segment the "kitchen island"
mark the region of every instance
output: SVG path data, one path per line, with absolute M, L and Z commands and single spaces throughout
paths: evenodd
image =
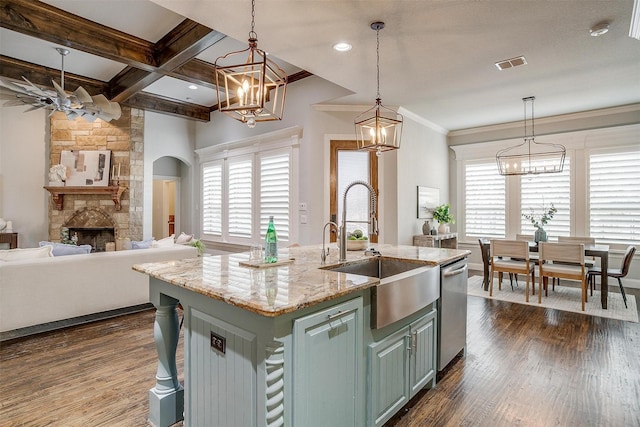
M 154 333 L 158 355 L 156 386 L 150 390 L 150 421 L 157 426 L 168 426 L 184 418 L 186 425 L 264 426 L 329 425 L 381 425 L 421 389 L 435 384 L 436 362 L 436 301 L 411 312 L 406 317 L 381 327 L 371 327 L 373 294 L 382 279 L 330 270 L 334 266 L 359 263 L 371 257 L 360 251 L 348 252 L 347 263 L 339 263 L 335 247 L 324 266 L 320 265 L 320 245 L 281 250 L 279 265 L 267 269 L 242 266 L 249 260 L 245 253 L 136 265 L 134 270 L 150 275 L 150 299 L 157 309 Z M 408 246 L 376 245 L 383 258 L 392 258 L 431 267 L 435 273 L 428 276 L 439 281 L 439 266 L 467 257 L 469 251 Z M 185 357 L 184 362 L 185 389 L 179 384 L 175 359 L 180 325 L 177 308 L 179 303 L 183 308 Z

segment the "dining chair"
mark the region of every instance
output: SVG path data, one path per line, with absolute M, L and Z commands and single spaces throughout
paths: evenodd
M 529 296 L 530 274 L 533 287 L 533 291 L 535 294 L 535 263 L 530 262 L 528 242 L 524 241 L 494 239 L 490 241 L 490 255 L 491 259 L 489 280 L 489 295 L 492 296 L 494 273 L 526 274 L 525 302 L 529 302 Z M 497 285 L 501 291 L 501 279 Z
M 636 250 L 635 246 L 629 245 L 626 250 L 622 261 L 621 268 L 617 269 L 607 269 L 607 277 L 617 278 L 621 293 L 623 297 L 625 308 L 628 308 L 626 294 L 621 279 L 627 276 L 630 268 L 630 265 Z M 588 270 L 588 281 L 592 291 L 595 286 L 596 278 L 600 276 L 601 272 L 600 267 L 595 267 Z
M 490 257 L 490 251 L 489 247 L 485 245 L 483 239 L 479 238 L 478 240 L 481 252 L 484 269 L 484 273 L 483 281 L 482 285 L 485 289 L 489 287 L 489 276 L 491 260 Z M 512 283 L 513 277 L 512 273 L 509 273 L 509 276 L 512 288 L 514 287 Z M 502 282 L 503 274 L 501 271 L 499 274 L 499 279 L 500 283 Z M 516 282 L 517 284 L 517 277 Z
M 585 311 L 585 304 L 587 300 L 587 280 L 584 258 L 584 244 L 580 243 L 560 243 L 540 242 L 539 245 L 539 287 L 538 302 L 541 303 L 542 293 L 542 289 L 545 289 L 545 295 L 547 295 L 548 288 L 547 283 L 549 277 L 560 279 L 560 278 L 581 281 L 581 297 L 582 311 Z

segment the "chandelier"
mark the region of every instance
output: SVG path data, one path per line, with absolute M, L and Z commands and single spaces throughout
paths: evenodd
M 215 79 L 218 90 L 218 109 L 235 119 L 247 124 L 249 128 L 254 128 L 257 122 L 278 120 L 282 119 L 287 80 L 285 72 L 273 61 L 269 58 L 267 53 L 257 47 L 257 35 L 254 30 L 255 24 L 255 0 L 252 0 L 251 30 L 249 34 L 249 48 L 239 51 L 231 52 L 216 59 L 214 66 Z
M 523 142 L 518 145 L 501 150 L 496 155 L 496 160 L 500 175 L 525 175 L 562 172 L 566 153 L 565 147 L 559 144 L 547 143 L 535 142 L 534 114 L 534 104 L 535 96 L 522 98 L 524 105 L 524 135 Z M 529 102 L 531 106 L 531 134 L 528 133 L 527 124 L 527 106 Z
M 386 25 L 382 22 L 375 22 L 370 25 L 371 29 L 376 30 L 377 46 L 376 50 L 377 60 L 377 96 L 375 105 L 373 107 L 359 115 L 355 120 L 356 137 L 359 149 L 375 151 L 378 156 L 384 151 L 399 149 L 402 132 L 403 117 L 395 111 L 383 106 L 381 102 L 380 91 L 380 76 L 379 33 Z

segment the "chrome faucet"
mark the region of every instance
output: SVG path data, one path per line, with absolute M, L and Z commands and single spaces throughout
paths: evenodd
M 373 187 L 368 183 L 364 181 L 354 181 L 345 188 L 343 199 L 342 222 L 339 232 L 340 250 L 339 262 L 346 262 L 346 253 L 347 239 L 346 232 L 347 214 L 346 216 L 347 208 L 347 195 L 349 190 L 356 185 L 362 185 L 368 189 L 370 197 L 370 210 L 369 214 L 370 220 L 366 223 L 370 224 L 369 235 L 378 235 L 378 228 L 376 216 L 376 211 L 377 199 Z
M 325 242 L 326 228 L 329 224 L 330 225 L 334 227 L 336 232 L 338 231 L 338 225 L 334 222 L 330 221 L 325 224 L 325 225 L 323 229 L 323 240 L 322 247 L 321 260 L 321 264 L 324 265 L 329 254 L 329 248 L 327 247 L 325 253 Z

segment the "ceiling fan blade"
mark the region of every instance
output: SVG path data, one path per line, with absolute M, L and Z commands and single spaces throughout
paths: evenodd
M 29 104 L 29 102 L 25 102 L 19 99 L 15 99 L 15 98 L 12 100 L 7 100 L 7 101 L 3 103 L 3 107 L 20 106 L 24 106 Z
M 0 77 L 0 86 L 1 86 L 12 91 L 17 92 L 24 94 L 28 94 L 29 93 L 26 89 L 22 87 L 22 85 L 17 84 L 14 82 Z
M 74 94 L 79 101 L 79 102 L 84 104 L 93 102 L 93 101 L 90 95 L 83 87 L 79 86 L 74 92 Z
M 22 78 L 32 87 L 28 87 L 30 88 L 25 87 L 29 92 L 33 92 L 37 95 L 44 97 L 51 97 L 53 92 L 49 91 L 48 92 L 50 93 L 47 93 L 31 82 L 23 76 Z
M 57 84 L 53 79 L 52 81 L 53 85 L 57 92 L 59 96 L 60 96 L 64 99 L 67 99 L 68 97 L 68 96 L 62 87 Z

